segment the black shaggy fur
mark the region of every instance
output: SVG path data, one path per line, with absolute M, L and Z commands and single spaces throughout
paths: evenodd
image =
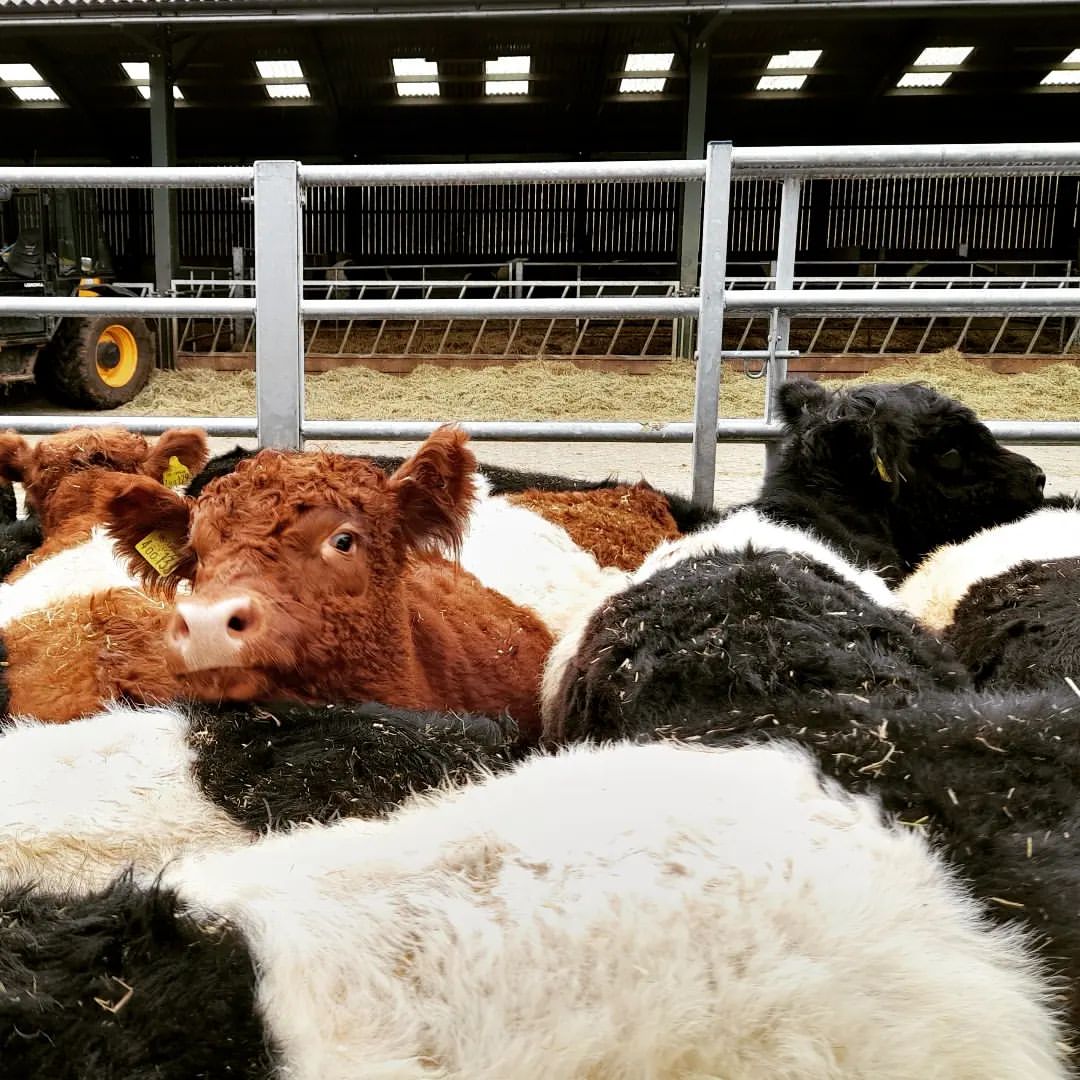
M 0 521 L 0 583 L 4 580 L 16 566 L 41 545 L 43 538 L 39 520 L 36 514 L 32 513 L 23 519 L 14 519 L 7 521 Z
M 767 476 L 754 506 L 775 520 L 815 531 L 857 564 L 878 569 L 891 583 L 904 578 L 934 547 L 966 539 L 978 530 L 1018 519 L 1042 504 L 1043 474 L 1031 460 L 1001 447 L 968 407 L 921 384 L 877 384 L 833 391 L 809 380 L 791 380 L 778 389 L 778 405 L 787 430 L 777 466 Z
M 763 739 L 791 741 L 809 751 L 824 772 L 848 790 L 879 797 L 885 810 L 907 825 L 926 830 L 1000 921 L 1022 923 L 1036 932 L 1047 965 L 1067 978 L 1068 1004 L 1074 1029 L 1080 1031 L 1080 778 L 1080 700 L 1070 693 L 1039 692 L 997 696 L 966 693 L 927 693 L 906 704 L 885 709 L 867 701 L 829 697 L 796 699 L 777 708 L 733 709 L 720 702 L 681 717 L 672 709 L 672 723 L 639 733 L 638 739 L 677 738 L 707 745 L 738 745 Z
M 17 514 L 17 504 L 13 486 L 9 483 L 0 480 L 0 524 L 15 521 Z
M 478 470 L 490 482 L 493 494 L 509 494 L 532 490 L 555 492 L 574 491 L 588 491 L 613 487 L 630 482 L 613 477 L 597 481 L 583 480 L 554 474 L 535 472 L 481 463 Z M 715 511 L 702 509 L 683 496 L 654 488 L 663 495 L 680 532 L 687 533 L 718 520 L 721 515 Z M 196 498 L 210 481 L 233 471 L 241 460 L 254 455 L 256 451 L 237 446 L 233 450 L 211 459 L 200 473 L 193 478 L 186 490 L 187 495 Z M 365 457 L 386 472 L 394 472 L 403 462 L 405 458 L 375 455 Z
M 323 706 L 285 703 L 268 705 L 211 708 L 195 706 L 188 740 L 196 752 L 195 777 L 207 797 L 253 831 L 308 820 L 327 822 L 340 817 L 377 817 L 387 814 L 412 793 L 429 789 L 448 781 L 458 783 L 510 765 L 517 734 L 515 724 L 479 716 L 415 711 L 373 704 Z
M 74 899 L 22 892 L 0 896 L 0 1074 L 12 1080 L 185 1080 L 220 1078 L 270 1079 L 275 1073 L 273 1056 L 256 1013 L 254 963 L 241 935 L 226 925 L 201 928 L 180 912 L 177 897 L 171 892 L 138 889 L 124 878 L 95 895 Z
M 1080 683 L 1080 558 L 1068 558 L 1040 562 L 1024 561 L 1002 574 L 976 582 L 957 605 L 952 623 L 943 635 L 970 667 L 976 686 L 999 690 L 1063 686 L 1067 675 Z
M 786 701 L 799 700 L 809 705 L 841 695 L 856 700 L 874 694 L 882 703 L 901 704 L 920 689 L 966 687 L 968 677 L 950 650 L 919 629 L 911 618 L 876 605 L 859 589 L 812 559 L 783 552 L 746 550 L 692 558 L 660 572 L 610 599 L 591 617 L 578 652 L 565 671 L 544 731 L 547 740 L 614 739 L 675 722 L 713 707 L 782 709 Z
M 231 474 L 240 462 L 255 455 L 258 451 L 238 445 L 232 450 L 215 456 L 209 459 L 202 469 L 189 482 L 185 489 L 185 494 L 193 498 L 197 497 L 209 483 L 218 477 Z
M 1075 510 L 1080 509 L 1080 494 L 1059 494 L 1046 497 L 1043 504 L 1044 508 Z

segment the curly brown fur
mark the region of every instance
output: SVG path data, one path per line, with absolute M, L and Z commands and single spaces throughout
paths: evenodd
M 109 502 L 110 531 L 130 559 L 136 542 L 153 526 L 168 532 L 183 560 L 158 586 L 166 591 L 198 572 L 192 595 L 181 606 L 194 614 L 240 598 L 253 614 L 224 655 L 220 636 L 213 641 L 223 660 L 190 662 L 190 626 L 178 607 L 169 636 L 169 662 L 188 695 L 207 700 L 262 700 L 279 696 L 309 701 L 372 699 L 416 709 L 459 709 L 491 715 L 509 709 L 528 739 L 537 737 L 539 725 L 537 693 L 541 667 L 552 639 L 534 612 L 519 607 L 429 549 L 458 545 L 473 498 L 475 464 L 464 433 L 448 427 L 437 432 L 390 477 L 366 460 L 334 454 L 290 454 L 267 450 L 238 462 L 235 469 L 205 486 L 197 500 L 186 499 L 137 479 L 115 486 Z M 344 537 L 344 549 L 330 544 Z
M 7 714 L 32 716 L 47 722 L 60 723 L 95 712 L 111 700 L 121 698 L 147 703 L 168 702 L 177 696 L 177 684 L 166 668 L 162 638 L 169 613 L 167 606 L 131 589 L 111 589 L 104 592 L 71 599 L 58 606 L 23 616 L 8 624 L 2 632 L 7 655 Z
M 612 566 L 629 571 L 637 569 L 649 553 L 662 541 L 677 538 L 679 531 L 665 496 L 644 483 L 632 486 L 623 485 L 576 492 L 549 492 L 533 490 L 507 496 L 509 501 L 532 510 L 563 528 L 579 546 L 592 553 L 602 566 Z

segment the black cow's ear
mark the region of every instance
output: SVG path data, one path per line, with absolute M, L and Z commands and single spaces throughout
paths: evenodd
M 818 383 L 808 379 L 793 379 L 782 384 L 777 391 L 776 399 L 779 412 L 785 424 L 792 425 L 805 415 L 824 411 L 831 398 L 832 394 Z

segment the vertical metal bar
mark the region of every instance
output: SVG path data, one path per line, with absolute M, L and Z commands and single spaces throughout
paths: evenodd
M 403 351 L 403 355 L 408 356 L 412 355 L 415 340 L 421 328 L 422 319 L 418 318 L 413 323 L 412 328 Z M 432 299 L 433 286 L 429 284 L 423 287 L 423 299 L 428 301 Z
M 302 448 L 304 372 L 303 329 L 300 313 L 301 285 L 301 201 L 296 161 L 256 161 L 254 166 L 255 250 L 257 436 L 259 445 L 297 450 Z
M 245 275 L 244 258 L 244 250 L 242 246 L 233 246 L 231 250 L 232 258 L 232 272 L 233 282 L 229 292 L 230 296 L 244 297 L 246 292 L 242 283 Z M 232 320 L 232 327 L 233 351 L 236 351 L 236 343 L 244 338 L 246 333 L 245 319 L 239 317 Z
M 542 360 L 545 356 L 548 343 L 556 325 L 556 320 L 552 319 L 549 323 L 539 348 L 537 358 Z M 569 290 L 572 286 L 565 283 L 562 287 L 561 299 L 567 299 Z M 1077 323 L 1080 324 L 1080 319 Z
M 175 139 L 174 108 L 171 72 L 171 52 L 167 38 L 163 39 L 160 49 L 152 53 L 150 61 L 150 107 L 151 163 L 155 166 L 175 166 Z M 158 294 L 164 296 L 169 294 L 175 273 L 176 255 L 176 192 L 167 188 L 155 188 L 152 192 L 155 286 Z M 163 319 L 158 322 L 159 367 L 174 368 L 177 329 L 174 322 Z
M 782 182 L 777 258 L 774 287 L 780 291 L 793 288 L 798 232 L 802 182 L 797 177 L 787 177 Z M 790 317 L 773 308 L 770 319 L 770 352 L 766 376 L 765 421 L 774 421 L 776 410 L 775 396 L 779 387 L 787 378 L 787 357 L 779 354 L 788 352 L 790 340 Z M 775 463 L 780 447 L 775 441 L 766 444 L 766 472 L 770 471 Z
M 699 291 L 701 307 L 698 328 L 698 360 L 696 369 L 692 458 L 692 500 L 698 506 L 707 509 L 713 505 L 716 464 L 717 427 L 721 365 L 731 174 L 732 142 L 709 143 L 707 151 L 702 232 L 702 253 Z
M 371 350 L 373 355 L 377 355 L 379 346 L 388 324 L 388 319 L 382 319 Z M 390 299 L 394 300 L 398 299 L 400 289 L 400 285 L 395 283 L 391 293 Z
M 686 159 L 701 159 L 705 150 L 705 133 L 710 57 L 710 45 L 708 40 L 693 39 L 690 48 L 685 153 Z M 680 286 L 685 295 L 697 284 L 702 246 L 702 222 L 703 188 L 697 181 L 685 182 L 683 189 L 683 207 L 679 250 Z M 677 353 L 683 358 L 692 359 L 694 350 L 694 328 L 692 320 L 680 320 L 677 332 Z

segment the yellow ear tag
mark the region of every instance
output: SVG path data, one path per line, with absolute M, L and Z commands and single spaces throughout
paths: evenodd
M 882 480 L 888 483 L 893 480 L 886 469 L 882 460 L 879 455 L 874 454 L 874 460 L 875 466 L 878 474 Z
M 168 466 L 163 474 L 162 481 L 165 486 L 172 488 L 182 487 L 189 483 L 192 477 L 190 470 L 174 455 L 169 458 Z
M 170 537 L 158 531 L 153 531 L 136 544 L 135 548 L 150 565 L 162 576 L 166 576 L 173 571 L 182 559 L 182 555 Z

